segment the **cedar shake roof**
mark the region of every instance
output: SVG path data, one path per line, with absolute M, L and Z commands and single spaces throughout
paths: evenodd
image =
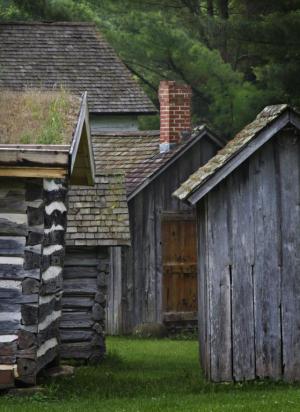
M 96 134 L 92 135 L 93 150 L 95 158 L 96 172 L 96 184 L 94 188 L 87 189 L 80 187 L 72 187 L 69 194 L 69 212 L 67 234 L 67 245 L 128 245 L 130 241 L 127 201 L 138 191 L 143 189 L 146 185 L 201 138 L 206 136 L 212 140 L 221 147 L 223 142 L 210 132 L 205 125 L 195 129 L 191 137 L 181 143 L 168 153 L 159 154 L 159 131 L 111 133 Z
M 58 23 L 16 22 L 0 23 L 0 88 L 19 90 L 27 88 L 43 88 L 47 89 L 64 88 L 78 95 L 88 91 L 88 104 L 90 112 L 99 113 L 152 113 L 157 111 L 153 105 L 126 67 L 117 56 L 116 53 L 103 37 L 98 33 L 94 24 L 62 22 Z
M 213 140 L 220 148 L 224 146 L 223 140 L 219 138 L 205 125 L 202 125 L 195 128 L 190 136 L 184 139 L 168 152 L 160 153 L 159 150 L 152 156 L 145 159 L 144 161 L 140 162 L 136 168 L 132 168 L 126 176 L 126 186 L 129 201 L 133 197 L 149 183 L 154 179 L 176 160 L 181 156 L 201 138 L 206 137 Z
M 66 241 L 67 245 L 72 246 L 122 245 L 130 245 L 129 220 L 124 179 L 124 174 L 110 174 L 106 173 L 102 174 L 98 173 L 95 179 L 95 186 L 91 188 L 76 186 L 71 186 L 68 195 L 69 199 L 68 222 L 66 237 Z
M 290 123 L 300 125 L 298 118 L 294 110 L 285 104 L 280 105 L 267 106 L 258 115 L 255 120 L 243 129 L 221 150 L 210 160 L 189 177 L 173 194 L 181 200 L 186 200 L 205 185 L 209 185 L 205 191 L 203 187 L 203 192 L 198 200 L 190 200 L 193 204 L 201 198 L 240 164 L 254 152 L 257 148 L 285 126 Z M 264 135 L 260 142 L 257 141 L 261 137 L 263 132 L 267 132 L 269 128 L 269 132 Z M 218 178 L 217 174 L 223 170 L 224 168 L 223 176 Z M 238 156 L 244 154 L 244 159 L 242 156 L 239 162 L 236 160 Z M 282 121 L 277 124 L 276 121 L 282 118 Z M 249 151 L 246 153 L 246 148 Z
M 92 139 L 94 151 L 96 170 L 100 172 L 105 170 L 111 173 L 125 173 L 126 177 L 130 171 L 138 166 L 141 162 L 154 156 L 159 151 L 159 131 L 140 132 L 112 133 L 93 134 Z
M 168 165 L 172 161 L 182 154 L 200 138 L 205 135 L 214 140 L 222 148 L 223 142 L 215 136 L 209 130 L 206 126 L 201 126 L 196 128 L 191 136 L 177 145 L 174 149 L 166 153 L 160 153 L 159 146 L 159 131 L 153 131 L 117 134 L 112 133 L 99 135 L 97 134 L 92 135 L 92 139 L 96 166 L 96 170 L 101 171 L 105 170 L 111 172 L 125 172 L 127 198 L 130 199 L 135 193 L 140 190 Z

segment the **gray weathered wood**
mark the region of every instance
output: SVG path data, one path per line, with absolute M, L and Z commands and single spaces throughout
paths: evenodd
M 232 257 L 231 262 L 232 292 L 232 339 L 233 345 L 232 349 L 233 361 L 233 376 L 236 381 L 255 379 L 255 353 L 254 330 L 253 288 L 252 269 L 254 261 L 254 234 L 253 225 L 254 225 L 252 213 L 253 208 L 252 195 L 252 187 L 249 178 L 249 162 L 245 162 L 240 168 L 238 175 L 233 175 L 228 178 L 228 185 L 231 189 L 230 198 L 230 213 L 231 219 L 230 223 L 231 227 L 226 228 L 231 232 L 231 241 Z
M 300 378 L 300 280 L 299 272 L 300 234 L 300 214 L 299 210 L 300 198 L 300 167 L 299 163 L 300 155 L 300 137 L 292 134 L 287 135 L 283 135 L 278 138 L 280 173 L 281 203 L 282 255 L 282 336 L 283 358 L 283 370 L 284 378 L 290 381 L 299 380 Z
M 32 305 L 24 304 L 21 306 L 22 324 L 27 325 L 33 325 L 37 324 L 38 320 L 38 305 Z
M 103 349 L 99 344 L 98 348 L 88 342 L 83 342 L 77 343 L 79 342 L 75 343 L 63 343 L 61 346 L 61 356 L 64 358 L 72 358 L 76 359 L 76 358 L 89 360 L 89 359 L 95 355 L 97 355 L 97 359 L 99 356 L 99 361 L 103 358 L 104 352 L 103 354 Z
M 29 278 L 40 279 L 40 270 L 39 268 L 30 270 L 26 269 L 26 271 L 23 267 L 23 262 L 20 264 L 6 264 L 0 263 L 0 279 L 11 280 L 22 280 L 25 276 Z
M 96 278 L 98 274 L 98 271 L 95 265 L 90 267 L 88 266 L 82 266 L 80 265 L 81 261 L 77 261 L 77 266 L 70 266 L 72 267 L 67 266 L 67 262 L 64 264 L 66 265 L 64 269 L 64 279 L 80 279 L 92 277 L 90 278 Z M 69 260 L 68 255 L 65 259 Z
M 232 379 L 232 340 L 231 319 L 232 315 L 231 310 L 232 303 L 231 292 L 231 264 L 229 252 L 229 242 L 230 242 L 227 222 L 230 205 L 228 202 L 226 193 L 227 189 L 226 184 L 209 194 L 208 199 L 208 225 L 207 230 L 208 240 L 208 258 L 209 262 L 208 275 L 210 279 L 208 289 L 209 301 L 209 305 L 207 309 L 210 315 L 210 327 L 211 367 L 211 378 L 215 381 L 224 381 Z
M 119 309 L 115 308 L 115 315 L 107 311 L 110 321 L 115 321 L 115 330 L 119 329 L 119 333 L 131 333 L 134 326 L 140 323 L 150 321 L 159 322 L 163 321 L 162 294 L 162 259 L 161 236 L 161 214 L 166 213 L 176 213 L 191 210 L 188 206 L 174 198 L 172 194 L 185 179 L 214 155 L 219 147 L 208 139 L 204 139 L 194 145 L 192 150 L 187 150 L 184 155 L 179 158 L 151 182 L 129 200 L 129 211 L 132 247 L 129 251 L 123 248 L 122 275 L 122 315 L 118 314 Z M 113 305 L 108 299 L 108 305 Z M 109 299 L 113 299 L 111 293 Z M 117 289 L 114 293 L 119 293 Z
M 95 334 L 95 332 L 91 330 L 76 330 L 64 329 L 60 328 L 60 334 L 62 341 L 66 343 L 77 342 L 82 341 L 80 342 L 90 341 L 93 339 L 92 338 Z
M 107 306 L 106 327 L 106 331 L 108 335 L 112 335 L 119 334 L 122 328 L 120 324 L 122 321 L 122 258 L 122 247 L 113 247 L 110 252 L 111 264 L 111 268 L 109 276 L 108 286 L 107 301 Z M 102 296 L 98 293 L 95 299 L 100 300 L 99 304 L 104 302 L 104 295 Z
M 3 235 L 22 236 L 26 236 L 28 232 L 27 223 L 27 218 L 26 214 L 10 213 L 0 213 L 0 234 Z
M 64 282 L 63 286 L 65 294 L 65 296 L 72 294 L 82 295 L 95 294 L 97 291 L 97 284 L 96 279 L 92 278 L 86 278 L 82 279 L 77 279 L 79 280 L 71 279 L 65 279 Z
M 75 328 L 73 329 L 82 328 L 88 328 L 92 327 L 94 322 L 91 318 L 91 317 L 90 313 L 84 312 L 74 312 L 68 313 L 70 312 L 66 313 L 63 313 L 60 323 L 60 327 L 63 328 Z
M 73 310 L 77 308 L 87 308 L 87 309 L 91 308 L 96 300 L 91 296 L 92 297 L 80 296 L 69 296 L 65 295 L 62 300 L 62 304 L 64 308 L 65 311 L 70 310 L 74 311 Z
M 281 378 L 282 369 L 281 362 L 281 321 L 280 317 L 281 293 L 280 247 L 281 231 L 279 216 L 280 206 L 277 194 L 280 190 L 277 184 L 277 171 L 275 157 L 275 148 L 276 142 L 272 141 L 253 157 L 250 164 L 250 171 L 253 181 L 253 203 L 252 208 L 254 215 L 253 220 L 255 249 L 256 253 L 253 269 L 254 292 L 253 296 L 255 321 L 255 342 L 256 376 L 262 378 L 271 377 L 277 379 Z
M 1 180 L 0 197 L 0 209 L 2 213 L 5 212 L 10 213 L 14 212 L 15 213 L 22 213 L 26 212 L 25 191 L 23 187 L 17 188 L 2 187 L 2 182 Z
M 36 346 L 36 335 L 30 332 L 23 330 L 19 330 L 18 333 L 18 345 L 20 350 L 25 349 L 27 349 L 31 347 Z
M 198 329 L 200 344 L 200 353 L 201 365 L 207 378 L 210 379 L 211 370 L 210 369 L 210 356 L 209 317 L 210 315 L 208 309 L 209 300 L 208 293 L 208 262 L 208 255 L 206 242 L 207 240 L 207 202 L 205 198 L 197 207 L 197 226 L 198 240 L 197 244 L 198 258 L 198 318 Z
M 24 295 L 39 293 L 40 287 L 40 283 L 38 280 L 30 278 L 25 278 L 22 283 L 22 291 Z
M 27 238 L 23 237 L 0 236 L 0 256 L 21 256 L 23 255 L 26 239 Z

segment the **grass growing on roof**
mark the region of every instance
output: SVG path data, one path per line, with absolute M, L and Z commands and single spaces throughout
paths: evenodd
M 6 91 L 1 91 L 0 96 L 0 143 L 5 144 L 66 144 L 70 143 L 79 112 L 80 103 L 80 99 L 70 94 L 64 90 L 53 91 L 33 90 L 26 90 L 22 92 Z
M 198 345 L 196 341 L 131 339 L 130 338 L 107 338 L 108 356 L 102 365 L 77 368 L 74 377 L 60 378 L 46 384 L 47 390 L 46 395 L 39 395 L 29 399 L 11 399 L 6 397 L 1 399 L 0 412 L 23 412 L 56 411 L 67 412 L 71 411 L 90 412 L 100 411 L 111 412 L 197 412 L 230 412 L 234 411 L 257 412 L 287 412 L 300 410 L 300 384 L 290 385 L 282 383 L 266 382 L 259 382 L 240 384 L 212 384 L 205 381 L 201 375 L 198 360 Z

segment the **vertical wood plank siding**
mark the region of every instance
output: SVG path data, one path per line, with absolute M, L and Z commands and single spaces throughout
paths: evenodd
M 119 322 L 117 314 L 110 314 L 110 322 L 114 319 L 118 324 L 117 328 L 111 325 L 107 329 L 113 333 L 130 333 L 135 326 L 143 322 L 162 322 L 162 263 L 161 240 L 161 220 L 162 212 L 190 211 L 189 207 L 172 196 L 176 188 L 194 171 L 202 165 L 216 153 L 217 147 L 209 140 L 203 140 L 186 153 L 148 186 L 134 197 L 129 203 L 129 211 L 132 248 L 123 248 L 122 269 L 122 282 L 117 282 L 112 279 L 115 288 L 121 290 L 122 318 Z M 108 307 L 112 309 L 112 305 L 108 302 Z M 115 295 L 120 294 L 117 289 Z
M 263 378 L 284 379 L 291 381 L 300 380 L 300 303 L 300 137 L 291 130 L 285 130 L 268 142 L 206 196 L 197 206 L 197 220 L 199 239 L 198 249 L 199 257 L 199 304 L 201 360 L 206 376 L 214 381 L 242 381 L 258 377 Z

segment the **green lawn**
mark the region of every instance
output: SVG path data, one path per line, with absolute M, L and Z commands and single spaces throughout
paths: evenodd
M 77 367 L 75 376 L 71 378 L 61 378 L 46 384 L 48 394 L 26 399 L 0 398 L 0 411 L 32 412 L 43 411 L 73 411 L 88 412 L 93 411 L 118 412 L 199 411 L 203 412 L 232 411 L 251 411 L 255 412 L 282 411 L 300 411 L 300 385 L 294 386 L 281 383 L 261 382 L 231 385 L 225 384 L 209 384 L 202 378 L 198 364 L 198 349 L 196 341 L 173 340 L 138 340 L 123 338 L 107 338 L 108 356 L 102 365 L 95 367 Z

